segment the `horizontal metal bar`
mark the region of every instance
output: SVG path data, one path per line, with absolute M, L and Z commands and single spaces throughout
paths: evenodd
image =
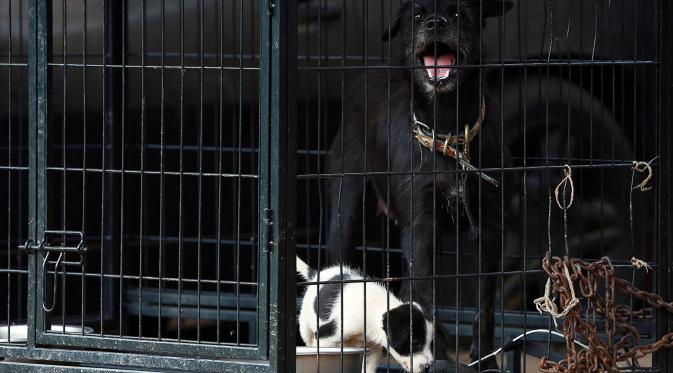
M 463 278 L 481 278 L 488 277 L 511 276 L 526 276 L 534 274 L 545 273 L 545 271 L 541 269 L 526 269 L 524 270 L 519 270 L 492 272 L 481 272 L 453 274 L 445 274 L 426 276 L 418 276 L 408 277 L 402 276 L 398 277 L 376 278 L 345 280 L 305 281 L 297 281 L 298 286 L 325 284 L 370 283 L 413 281 L 424 280 L 442 279 Z M 633 267 L 630 265 L 623 265 L 621 268 Z M 613 265 L 616 269 L 621 266 Z
M 11 67 L 28 67 L 28 63 L 24 63 L 10 62 L 12 63 L 4 62 L 0 62 L 0 68 Z
M 478 168 L 474 170 L 464 170 L 460 169 L 450 170 L 424 171 L 414 171 L 394 172 L 378 171 L 356 172 L 332 173 L 308 174 L 303 174 L 297 175 L 297 178 L 303 179 L 318 178 L 356 177 L 367 176 L 398 176 L 421 175 L 427 175 L 453 173 L 466 173 L 491 172 L 497 176 L 499 172 L 510 172 L 560 170 L 564 169 L 564 165 L 543 165 L 539 166 L 512 167 L 494 168 Z M 572 169 L 617 168 L 632 167 L 633 163 L 606 163 L 602 164 L 570 165 Z
M 200 176 L 207 177 L 238 178 L 258 179 L 258 175 L 249 174 L 213 173 L 203 173 L 183 171 L 184 172 L 174 171 L 160 171 L 138 170 L 134 170 L 126 169 L 122 170 L 116 169 L 85 168 L 61 167 L 47 167 L 47 171 L 70 172 L 76 172 L 116 174 L 154 175 L 175 176 L 192 176 L 196 177 Z
M 74 273 L 66 272 L 65 275 L 71 277 L 80 277 L 84 276 L 87 278 L 96 278 L 113 279 L 120 279 L 123 277 L 124 280 L 142 280 L 166 282 L 177 282 L 181 281 L 184 283 L 199 283 L 198 279 L 166 277 L 160 277 L 144 275 L 140 276 L 125 274 L 122 276 L 117 274 L 113 274 L 87 273 L 83 274 L 79 272 Z M 200 279 L 202 284 L 237 285 L 255 287 L 259 285 L 255 282 L 235 281 L 219 280 Z M 53 271 L 49 271 L 49 273 L 53 273 Z
M 492 277 L 505 276 L 522 275 L 526 276 L 541 273 L 545 273 L 544 270 L 540 270 L 526 269 L 527 270 L 491 272 L 455 274 L 446 274 L 426 276 L 405 276 L 381 278 L 373 278 L 345 280 L 305 281 L 297 281 L 297 286 L 331 284 L 364 283 L 401 282 L 405 281 L 410 282 L 424 280 L 461 278 L 475 278 Z
M 258 355 L 257 347 L 252 346 L 248 347 L 224 344 L 216 344 L 203 341 L 197 343 L 183 340 L 179 342 L 175 339 L 140 338 L 131 336 L 107 335 L 68 335 L 48 333 L 38 336 L 38 342 L 43 344 L 94 349 L 141 352 L 148 353 L 169 354 L 175 356 L 204 357 L 215 357 L 223 359 L 255 359 Z
M 655 66 L 661 63 L 657 61 L 647 60 L 638 61 L 630 60 L 611 60 L 579 61 L 572 60 L 568 61 L 532 62 L 519 62 L 475 64 L 467 65 L 436 65 L 437 68 L 466 69 L 501 68 L 551 67 L 567 67 L 590 66 L 634 66 L 651 65 Z M 297 68 L 301 71 L 327 71 L 332 70 L 336 71 L 347 70 L 404 70 L 427 69 L 424 65 L 411 66 L 399 65 L 347 65 L 345 66 L 301 66 Z
M 536 312 L 505 311 L 503 314 L 499 311 L 495 313 L 495 323 L 499 328 L 501 325 L 508 326 L 526 326 L 526 329 L 548 328 L 550 320 L 550 316 L 546 314 L 543 315 Z M 442 307 L 437 310 L 439 320 L 444 323 L 453 323 L 457 322 L 471 325 L 478 313 L 478 309 L 469 307 L 462 308 L 459 310 L 449 307 Z M 642 320 L 634 319 L 631 325 L 635 327 L 642 333 L 646 333 L 653 336 L 653 329 L 654 325 L 651 320 Z M 563 322 L 559 320 L 559 326 Z M 596 320 L 603 320 L 601 317 Z M 548 337 L 546 334 L 544 340 Z
M 26 166 L 1 166 L 0 164 L 0 171 L 7 171 L 5 170 L 12 171 L 28 171 L 28 167 Z
M 76 253 L 83 253 L 88 249 L 85 247 L 60 246 L 45 245 L 39 246 L 41 245 L 30 245 L 29 247 L 22 245 L 18 248 L 26 249 L 39 250 L 53 252 Z
M 128 304 L 123 308 L 131 315 L 137 315 L 167 318 L 176 318 L 198 320 L 215 320 L 239 322 L 247 323 L 250 328 L 254 328 L 257 323 L 257 311 L 229 310 L 222 309 L 218 311 L 212 308 L 206 308 L 202 306 L 200 308 L 183 306 L 181 307 L 161 305 L 163 307 L 147 305 L 133 304 Z M 229 343 L 221 341 L 220 345 L 228 345 Z M 180 343 L 190 339 L 182 338 Z M 235 342 L 231 342 L 232 345 L 240 345 Z M 125 335 L 120 338 L 128 337 Z M 254 345 L 249 346 L 254 347 Z
M 146 235 L 142 236 L 134 235 L 125 235 L 124 237 L 129 240 L 143 240 L 144 243 L 155 241 L 162 241 L 165 243 L 176 243 L 180 242 L 185 243 L 199 243 L 199 239 L 198 237 L 188 237 L 166 236 L 162 237 L 155 235 Z M 256 245 L 257 241 L 245 240 L 222 239 L 202 237 L 200 240 L 200 244 L 220 244 L 220 246 L 236 245 L 247 246 Z M 128 246 L 133 246 L 133 242 L 129 242 Z M 89 240 L 95 242 L 96 238 Z
M 60 362 L 69 363 L 103 364 L 108 365 L 134 367 L 150 367 L 154 369 L 173 370 L 192 370 L 214 372 L 236 372 L 247 373 L 271 371 L 268 362 L 256 360 L 240 360 L 232 359 L 228 360 L 170 356 L 136 353 L 123 353 L 106 351 L 70 350 L 54 348 L 38 348 L 30 349 L 23 347 L 0 345 L 0 355 L 16 359 L 26 359 L 42 361 L 46 363 Z
M 61 63 L 53 63 L 48 63 L 48 67 L 62 67 L 83 68 L 106 69 L 133 69 L 156 70 L 194 70 L 233 71 L 238 72 L 242 70 L 245 71 L 260 71 L 259 67 L 226 66 L 191 66 L 169 65 L 118 65 L 112 64 L 106 65 L 89 63 L 85 64 L 79 63 L 69 63 L 65 64 Z
M 28 270 L 13 269 L 1 268 L 0 269 L 0 273 L 7 274 L 28 274 Z
M 16 361 L 0 361 L 0 372 L 19 372 L 29 373 L 33 372 L 40 373 L 98 373 L 98 372 L 105 373 L 115 372 L 126 373 L 137 372 L 137 370 L 130 370 L 118 368 L 90 367 L 92 366 L 84 367 L 78 367 L 47 364 L 42 364 L 33 362 L 29 363 Z

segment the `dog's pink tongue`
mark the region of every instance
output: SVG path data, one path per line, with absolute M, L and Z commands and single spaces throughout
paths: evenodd
M 448 66 L 453 65 L 454 61 L 454 54 L 444 54 L 435 59 L 433 55 L 426 55 L 423 57 L 426 68 L 427 73 L 429 77 L 442 79 L 447 77 L 451 69 L 448 67 L 433 67 L 436 66 Z

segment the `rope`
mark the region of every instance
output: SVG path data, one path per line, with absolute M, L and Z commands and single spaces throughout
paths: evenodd
M 557 319 L 565 317 L 575 306 L 579 304 L 580 300 L 576 297 L 573 282 L 568 270 L 567 266 L 563 263 L 563 272 L 568 282 L 571 294 L 571 298 L 567 303 L 562 312 L 558 312 L 558 308 L 555 303 L 555 298 L 550 297 L 553 290 L 550 276 L 547 280 L 545 288 L 545 295 L 534 300 L 535 307 L 542 314 L 545 312 L 549 313 L 552 317 L 556 328 L 558 329 Z
M 647 274 L 652 268 L 648 263 L 640 259 L 633 257 L 632 256 L 631 261 L 632 266 L 636 268 L 637 269 L 644 269 Z
M 574 185 L 572 177 L 572 170 L 568 164 L 564 164 L 564 172 L 565 176 L 560 182 L 555 189 L 555 196 L 557 204 L 561 209 L 566 209 L 573 205 L 574 197 L 574 191 L 575 193 Z M 565 189 L 568 183 L 570 186 L 571 192 L 570 201 L 568 205 L 564 207 L 561 203 L 559 199 L 559 192 L 562 186 L 565 192 Z
M 646 171 L 648 172 L 647 176 L 643 181 L 632 188 L 633 189 L 638 189 L 642 192 L 652 189 L 652 187 L 648 187 L 647 185 L 653 177 L 653 171 L 650 163 L 656 159 L 656 158 L 648 162 L 638 161 L 633 161 L 632 170 L 642 173 Z

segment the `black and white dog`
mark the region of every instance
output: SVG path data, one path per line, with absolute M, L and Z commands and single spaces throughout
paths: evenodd
M 403 0 L 395 21 L 381 39 L 390 40 L 391 50 L 399 52 L 399 64 L 410 68 L 367 71 L 367 90 L 364 84 L 355 84 L 347 96 L 342 124 L 330 150 L 327 166 L 330 174 L 349 174 L 341 178 L 330 178 L 328 182 L 329 214 L 328 244 L 330 262 L 357 265 L 354 248 L 361 238 L 364 184 L 370 186 L 377 196 L 379 210 L 393 219 L 400 229 L 400 244 L 407 263 L 407 276 L 422 279 L 403 284 L 401 297 L 408 300 L 408 293 L 428 312 L 434 312 L 432 275 L 435 261 L 433 254 L 434 239 L 447 232 L 465 232 L 460 236 L 479 237 L 482 249 L 481 272 L 491 272 L 498 268 L 498 256 L 494 250 L 500 247 L 501 229 L 500 189 L 491 174 L 477 172 L 475 167 L 499 168 L 510 164 L 507 151 L 498 140 L 500 131 L 499 108 L 486 94 L 478 67 L 469 66 L 480 63 L 481 49 L 480 34 L 486 18 L 502 15 L 512 7 L 512 2 L 503 0 Z M 474 322 L 471 356 L 474 360 L 493 349 L 495 276 L 488 276 L 481 281 L 481 314 Z M 444 352 L 438 332 L 436 358 Z M 456 173 L 457 169 L 471 169 L 466 173 Z M 454 241 L 437 245 L 456 245 Z M 477 207 L 484 206 L 483 214 Z
M 375 373 L 378 363 L 383 356 L 383 349 L 387 348 L 393 358 L 407 371 L 419 373 L 427 371 L 433 360 L 432 349 L 432 341 L 434 333 L 434 324 L 427 316 L 422 307 L 415 302 L 403 302 L 381 284 L 374 282 L 350 282 L 342 283 L 330 281 L 366 280 L 364 275 L 347 266 L 331 266 L 320 271 L 320 281 L 327 281 L 327 284 L 309 285 L 303 298 L 299 319 L 300 334 L 306 346 L 337 347 L 367 347 L 369 351 L 363 372 Z M 297 257 L 297 273 L 309 282 L 317 281 L 318 273 Z

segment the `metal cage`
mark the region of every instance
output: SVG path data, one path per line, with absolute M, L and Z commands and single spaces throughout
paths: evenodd
M 532 300 L 542 294 L 545 276 L 539 264 L 545 251 L 590 259 L 609 256 L 619 275 L 669 300 L 673 298 L 669 276 L 671 176 L 672 34 L 673 5 L 663 0 L 516 0 L 507 15 L 488 20 L 477 38 L 485 47 L 476 64 L 455 66 L 456 72 L 477 69 L 480 87 L 489 92 L 501 119 L 496 141 L 512 153 L 512 165 L 485 169 L 451 171 L 454 176 L 486 173 L 501 181 L 497 202 L 502 214 L 496 271 L 482 269 L 482 241 L 432 215 L 432 274 L 420 277 L 399 248 L 405 245 L 394 220 L 381 214 L 369 179 L 405 176 L 412 180 L 428 174 L 417 170 L 351 170 L 328 171 L 328 157 L 343 157 L 348 150 L 336 145 L 352 88 L 371 95 L 377 77 L 400 72 L 423 68 L 398 63 L 394 42 L 379 39 L 394 23 L 399 0 L 0 0 L 0 199 L 0 201 L 0 313 L 0 371 L 34 371 L 295 371 L 295 346 L 303 344 L 297 330 L 297 300 L 312 283 L 296 279 L 295 254 L 317 269 L 335 261 L 327 255 L 330 220 L 327 184 L 357 181 L 361 195 L 354 229 L 355 263 L 373 281 L 386 282 L 397 295 L 404 284 L 430 280 L 435 322 L 445 330 L 448 356 L 465 363 L 474 318 L 481 310 L 480 285 L 487 277 L 496 279 L 494 344 L 498 346 L 531 329 L 553 329 L 552 318 L 536 313 Z M 563 354 L 560 341 L 546 336 L 525 336 L 523 344 L 496 358 L 502 371 L 531 372 L 530 362 L 544 355 L 557 359 Z M 656 310 L 648 317 L 631 321 L 646 342 L 671 331 L 670 315 Z M 572 167 L 576 193 L 573 207 L 565 212 L 554 205 L 554 188 L 562 178 L 565 163 Z M 632 162 L 652 160 L 654 176 L 650 192 L 633 191 Z M 668 371 L 671 352 L 664 349 L 630 371 Z M 633 255 L 649 262 L 655 271 L 636 275 L 629 260 Z M 488 214 L 490 206 L 471 206 L 476 222 Z M 389 358 L 378 371 L 400 370 Z

